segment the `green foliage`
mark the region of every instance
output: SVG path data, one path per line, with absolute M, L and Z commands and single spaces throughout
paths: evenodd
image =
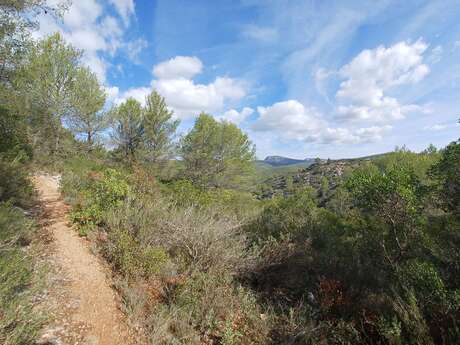
M 275 343 L 280 344 L 326 342 L 336 344 L 445 344 L 458 342 L 459 336 L 457 319 L 459 310 L 458 297 L 460 263 L 458 253 L 458 217 L 453 209 L 448 207 L 442 213 L 433 202 L 435 194 L 440 200 L 444 177 L 456 182 L 455 151 L 453 145 L 440 156 L 450 158 L 443 169 L 437 161 L 440 155 L 434 150 L 418 154 L 402 150 L 359 165 L 338 184 L 323 208 L 311 192 L 311 203 L 299 192 L 287 197 L 277 197 L 265 202 L 264 209 L 247 229 L 262 249 L 260 259 L 249 274 L 249 284 L 263 296 L 266 302 L 274 306 L 277 316 Z M 292 310 L 299 314 L 308 314 L 302 326 L 294 329 L 288 316 Z M 323 183 L 317 198 L 330 193 L 330 187 Z M 302 304 L 311 293 L 308 305 Z M 438 180 L 431 181 L 429 171 Z M 300 334 L 294 341 L 292 334 Z M 447 173 L 440 178 L 439 171 Z
M 433 307 L 448 308 L 448 293 L 442 278 L 433 264 L 428 262 L 422 262 L 418 260 L 410 260 L 399 270 L 398 274 L 404 287 L 412 290 L 420 306 L 431 309 L 427 310 L 431 312 Z
M 429 183 L 429 178 L 428 174 L 431 167 L 439 158 L 439 154 L 433 148 L 429 148 L 426 152 L 421 153 L 421 154 L 409 151 L 406 149 L 398 149 L 393 152 L 380 156 L 373 160 L 373 163 L 382 171 L 390 170 L 396 167 L 411 169 L 418 179 L 425 183 Z
M 20 70 L 15 81 L 15 87 L 21 96 L 17 99 L 17 107 L 21 112 L 29 114 L 34 146 L 43 150 L 47 153 L 54 154 L 59 148 L 61 139 L 65 134 L 61 122 L 63 116 L 69 113 L 72 107 L 71 99 L 80 60 L 81 52 L 65 42 L 61 35 L 56 33 L 32 45 L 27 57 L 27 62 Z
M 144 133 L 144 127 L 142 119 L 142 107 L 140 103 L 133 98 L 129 98 L 128 100 L 111 110 L 112 131 L 112 138 L 118 146 L 118 150 L 123 156 L 125 158 L 131 161 L 136 158 L 138 152 L 142 145 L 142 140 Z
M 22 211 L 16 208 L 12 208 L 9 204 L 0 203 L 0 316 L 0 343 L 15 345 L 33 343 L 36 339 L 37 335 L 43 324 L 44 318 L 33 310 L 31 298 L 37 287 L 35 274 L 33 270 L 33 259 L 22 247 L 30 242 L 34 228 L 33 223 L 25 217 Z
M 311 229 L 312 225 L 316 223 L 317 214 L 318 214 L 316 202 L 314 198 L 314 193 L 310 188 L 297 190 L 292 196 L 286 197 L 276 197 L 267 202 L 261 214 L 251 223 L 247 225 L 247 230 L 254 235 L 257 240 L 265 240 L 271 237 L 278 239 L 286 237 L 306 236 L 305 230 Z
M 236 344 L 266 344 L 269 332 L 268 321 L 260 319 L 261 310 L 254 295 L 234 281 L 234 274 L 250 260 L 250 255 L 246 250 L 245 238 L 232 211 L 226 207 L 233 208 L 246 206 L 237 192 L 222 190 L 202 190 L 187 181 L 182 181 L 157 189 L 155 181 L 151 181 L 139 170 L 129 177 L 120 173 L 100 176 L 98 172 L 88 173 L 77 174 L 88 181 L 83 183 L 80 179 L 68 179 L 64 174 L 65 191 L 71 190 L 70 184 L 74 182 L 80 191 L 75 206 L 78 213 L 81 204 L 102 206 L 90 199 L 104 200 L 103 204 L 111 204 L 111 208 L 100 212 L 101 219 L 98 225 L 99 234 L 91 237 L 103 239 L 98 242 L 101 253 L 127 282 L 124 288 L 127 307 L 147 332 L 153 344 L 179 343 L 198 344 L 209 339 L 219 339 L 219 343 Z M 125 194 L 125 188 L 118 194 L 120 179 L 134 183 L 129 186 L 128 197 L 122 198 L 120 202 L 110 202 Z M 214 205 L 214 201 L 219 202 L 221 206 Z M 80 164 L 73 164 L 75 170 Z
M 149 161 L 154 162 L 167 159 L 171 156 L 174 147 L 173 140 L 180 122 L 179 120 L 172 120 L 173 112 L 168 110 L 167 106 L 163 97 L 154 91 L 146 97 L 146 103 L 143 114 L 144 138 L 144 149 L 146 150 L 145 154 Z
M 101 112 L 105 102 L 106 98 L 105 92 L 103 88 L 99 83 L 95 74 L 91 72 L 88 68 L 80 67 L 76 73 L 73 89 L 70 99 L 71 105 L 71 112 L 68 117 L 67 121 L 72 131 L 77 135 L 82 135 L 86 137 L 86 141 L 90 149 L 95 139 L 97 134 L 104 130 L 108 126 L 105 114 Z
M 86 235 L 88 232 L 104 222 L 104 213 L 119 206 L 127 196 L 129 192 L 129 186 L 122 174 L 115 170 L 111 169 L 106 169 L 102 175 L 97 175 L 93 176 L 93 181 L 87 185 L 85 189 L 81 191 L 83 199 L 77 204 L 71 214 L 71 220 L 82 227 L 81 235 Z
M 123 229 L 115 228 L 109 232 L 109 243 L 103 247 L 103 252 L 107 259 L 113 264 L 115 269 L 120 272 L 125 276 L 133 278 L 141 276 L 150 277 L 160 272 L 163 266 L 169 259 L 168 254 L 161 248 L 149 246 L 145 246 L 140 243 L 127 231 Z
M 165 194 L 170 196 L 173 203 L 181 207 L 189 207 L 208 208 L 219 209 L 224 213 L 233 214 L 240 218 L 247 218 L 258 210 L 258 204 L 255 198 L 250 193 L 228 189 L 219 188 L 211 189 L 207 189 L 201 188 L 195 185 L 189 180 L 177 180 L 163 187 Z
M 418 210 L 420 203 L 421 191 L 420 184 L 416 176 L 411 169 L 399 168 L 392 168 L 383 173 L 371 168 L 361 171 L 357 171 L 347 182 L 348 188 L 352 191 L 353 197 L 356 202 L 357 206 L 371 213 L 377 213 L 391 221 L 395 212 L 386 212 L 385 206 L 392 206 L 387 204 L 391 204 L 401 208 L 403 212 L 409 216 L 415 214 Z
M 431 172 L 437 183 L 439 197 L 447 209 L 460 214 L 460 142 L 456 141 L 449 144 L 442 152 L 440 161 L 432 167 Z
M 28 173 L 23 164 L 16 161 L 10 161 L 0 158 L 0 202 L 9 202 L 15 205 L 24 206 L 30 205 L 32 201 L 33 189 L 29 179 Z
M 0 106 L 0 157 L 10 160 L 28 161 L 32 156 L 32 149 L 28 143 L 27 132 L 27 128 L 24 119 L 3 106 Z
M 181 143 L 181 154 L 186 167 L 185 172 L 196 184 L 207 187 L 218 186 L 235 186 L 241 183 L 241 179 L 246 174 L 250 173 L 253 167 L 252 162 L 255 157 L 255 149 L 247 136 L 238 127 L 231 123 L 227 122 L 218 122 L 210 115 L 202 113 L 197 119 L 193 128 L 183 139 Z

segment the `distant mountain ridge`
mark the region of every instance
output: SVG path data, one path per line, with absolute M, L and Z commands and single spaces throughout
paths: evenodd
M 271 156 L 267 156 L 264 160 L 258 162 L 262 162 L 268 164 L 272 166 L 284 166 L 297 164 L 304 163 L 311 163 L 309 164 L 313 164 L 315 159 L 311 158 L 301 159 L 296 159 L 280 156 L 275 155 Z

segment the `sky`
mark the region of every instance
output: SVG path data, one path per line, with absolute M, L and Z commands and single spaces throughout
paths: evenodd
M 131 96 L 143 103 L 146 95 L 154 89 L 163 96 L 176 117 L 181 120 L 180 132 L 185 133 L 192 127 L 196 117 L 203 111 L 213 115 L 216 119 L 230 121 L 242 128 L 256 146 L 257 156 L 280 155 L 296 158 L 316 157 L 333 158 L 357 157 L 390 151 L 404 145 L 413 151 L 421 151 L 431 143 L 440 148 L 460 137 L 460 20 L 460 0 L 381 0 L 377 1 L 277 0 L 74 0 L 61 20 L 44 13 L 39 18 L 40 27 L 33 35 L 38 39 L 59 30 L 67 41 L 83 51 L 82 62 L 95 72 L 106 90 L 108 104 L 119 104 Z

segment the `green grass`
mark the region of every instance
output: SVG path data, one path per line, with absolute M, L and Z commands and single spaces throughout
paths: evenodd
M 12 207 L 8 204 L 2 203 L 0 207 L 0 343 L 7 345 L 24 345 L 33 343 L 45 320 L 43 316 L 34 311 L 31 298 L 39 286 L 40 278 L 34 270 L 34 259 L 25 246 L 30 242 L 34 228 L 34 224 L 24 216 L 22 210 Z

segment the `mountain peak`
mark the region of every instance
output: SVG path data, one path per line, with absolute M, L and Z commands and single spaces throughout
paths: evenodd
M 264 162 L 273 166 L 288 165 L 304 162 L 304 160 L 285 157 L 276 155 L 271 155 L 273 156 L 267 156 L 264 160 Z

